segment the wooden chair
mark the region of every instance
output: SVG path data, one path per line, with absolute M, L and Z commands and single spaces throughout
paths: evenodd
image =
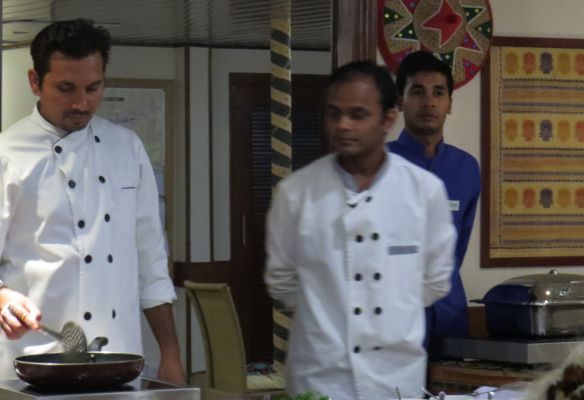
M 232 397 L 243 397 L 263 393 L 270 393 L 273 399 L 285 395 L 283 378 L 281 374 L 246 375 L 246 361 L 243 341 L 238 318 L 231 294 L 229 286 L 223 283 L 198 283 L 186 280 L 184 286 L 188 296 L 195 308 L 200 327 L 203 340 L 207 369 L 203 383 L 202 392 L 205 400 L 209 400 Z

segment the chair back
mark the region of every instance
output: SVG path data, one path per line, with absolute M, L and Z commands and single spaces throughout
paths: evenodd
M 186 291 L 195 308 L 200 327 L 203 340 L 206 360 L 208 387 L 211 389 L 229 393 L 246 393 L 246 363 L 244 345 L 238 318 L 231 294 L 229 286 L 223 283 L 198 283 L 186 280 L 184 286 Z

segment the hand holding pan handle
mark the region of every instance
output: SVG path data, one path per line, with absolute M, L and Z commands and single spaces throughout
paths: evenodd
M 3 285 L 0 291 L 0 327 L 8 339 L 13 340 L 19 339 L 30 330 L 36 330 L 40 327 L 38 322 L 41 318 L 41 313 L 33 302 L 24 295 Z M 13 314 L 11 310 L 11 305 L 13 309 L 22 309 L 20 313 L 26 315 L 26 318 L 22 321 Z

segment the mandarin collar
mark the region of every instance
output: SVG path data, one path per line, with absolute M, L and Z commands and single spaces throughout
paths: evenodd
M 358 185 L 354 177 L 340 165 L 337 154 L 335 154 L 333 158 L 333 164 L 336 171 L 340 177 L 342 182 L 346 189 L 354 193 L 359 193 Z M 364 191 L 368 191 L 372 189 L 386 172 L 389 168 L 390 164 L 390 157 L 388 152 L 385 152 L 385 159 L 383 163 L 377 172 L 374 180 L 369 188 Z
M 425 157 L 425 145 L 417 140 L 404 129 L 401 133 L 397 140 L 400 145 L 404 147 L 407 151 L 416 155 L 417 156 L 428 159 L 434 157 Z M 436 150 L 435 157 L 443 153 L 444 146 L 444 142 L 443 137 L 437 145 Z
M 41 103 L 39 101 L 35 106 L 33 110 L 32 116 L 36 123 L 37 123 L 43 128 L 47 131 L 59 137 L 60 138 L 64 138 L 72 133 L 79 132 L 87 130 L 92 120 L 90 120 L 86 127 L 78 131 L 69 132 L 57 127 L 44 118 L 40 112 L 39 108 Z

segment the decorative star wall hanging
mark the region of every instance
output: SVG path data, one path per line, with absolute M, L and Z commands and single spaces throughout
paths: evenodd
M 377 4 L 378 20 L 378 47 L 386 64 L 395 72 L 399 64 L 409 53 L 419 50 L 429 51 L 452 68 L 456 89 L 471 80 L 479 71 L 488 54 L 493 33 L 491 8 L 488 0 L 378 0 Z

